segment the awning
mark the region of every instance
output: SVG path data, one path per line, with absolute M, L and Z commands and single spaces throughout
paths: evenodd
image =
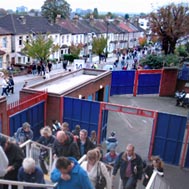
M 21 52 L 17 52 L 16 55 L 19 57 L 27 56 L 27 55 Z
M 5 53 L 6 55 L 6 52 L 1 50 L 0 51 L 0 56 L 4 55 Z

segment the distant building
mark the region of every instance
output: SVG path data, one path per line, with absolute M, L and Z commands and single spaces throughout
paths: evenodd
M 139 18 L 138 23 L 139 23 L 139 27 L 140 27 L 145 30 L 149 30 L 149 20 L 146 18 Z
M 16 11 L 17 13 L 28 12 L 28 8 L 24 6 L 19 6 L 21 7 L 16 7 Z

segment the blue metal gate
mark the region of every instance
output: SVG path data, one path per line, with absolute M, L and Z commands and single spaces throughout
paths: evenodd
M 22 123 L 26 122 L 30 123 L 32 131 L 34 132 L 34 140 L 38 139 L 40 135 L 40 130 L 44 125 L 44 107 L 45 109 L 44 103 L 46 102 L 41 102 L 20 112 L 17 113 L 9 117 L 10 132 L 10 136 L 14 136 L 14 134 L 17 130 L 18 128 L 22 126 L 22 125 L 19 124 Z
M 167 163 L 178 165 L 180 160 L 184 137 L 186 127 L 187 117 L 163 113 L 158 113 L 158 117 L 156 129 L 153 148 L 152 155 L 158 155 Z
M 77 99 L 68 97 L 64 97 L 63 110 L 63 121 L 69 123 L 69 127 L 71 131 L 72 130 L 76 127 L 74 126 L 78 124 L 80 125 L 82 129 L 86 129 L 88 132 L 89 133 L 93 130 L 95 130 L 98 134 L 98 125 L 100 108 L 100 104 L 101 103 L 92 101 Z
M 135 71 L 112 71 L 112 81 L 110 95 L 113 96 L 111 95 L 128 94 L 133 94 L 133 90 L 135 75 Z
M 161 76 L 161 74 L 140 74 L 139 76 L 138 85 L 137 94 L 158 94 L 159 92 Z

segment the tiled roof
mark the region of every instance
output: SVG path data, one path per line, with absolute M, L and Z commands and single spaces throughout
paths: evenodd
M 11 32 L 1 27 L 0 28 L 0 35 L 6 35 L 11 34 Z
M 46 18 L 42 17 L 35 17 L 27 15 L 23 16 L 10 14 L 0 18 L 0 27 L 2 27 L 10 31 L 14 34 L 25 34 L 33 32 L 38 33 L 65 33 L 65 34 L 69 32 L 66 29 L 62 28 L 55 24 L 54 25 L 50 24 Z

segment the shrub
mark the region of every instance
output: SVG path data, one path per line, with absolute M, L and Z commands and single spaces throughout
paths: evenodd
M 144 67 L 146 65 L 151 69 L 161 69 L 163 67 L 167 67 L 178 66 L 180 64 L 180 60 L 179 56 L 172 54 L 168 54 L 170 55 L 149 55 L 142 59 L 140 63 Z

